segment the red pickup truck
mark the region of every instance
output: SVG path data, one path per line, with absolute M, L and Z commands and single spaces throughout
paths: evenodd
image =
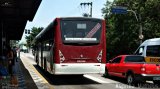
M 143 56 L 133 55 L 121 55 L 119 56 L 118 56 L 109 61 L 109 63 L 106 63 L 105 76 L 115 76 L 119 77 L 126 78 L 128 84 L 132 84 L 140 82 L 144 81 L 142 82 L 145 82 L 147 80 L 151 80 L 155 83 L 153 84 L 160 84 L 160 64 L 146 63 L 144 58 Z

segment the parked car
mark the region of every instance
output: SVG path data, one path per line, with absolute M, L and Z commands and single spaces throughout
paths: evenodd
M 108 76 L 115 76 L 119 77 L 124 78 L 126 79 L 128 84 L 132 84 L 140 82 L 145 82 L 147 80 L 151 80 L 156 84 L 160 84 L 160 64 L 146 63 L 144 58 L 143 56 L 135 55 L 122 55 L 118 56 L 109 61 L 109 63 L 106 63 L 105 75 Z

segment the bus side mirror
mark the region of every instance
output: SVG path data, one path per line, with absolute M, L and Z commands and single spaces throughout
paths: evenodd
M 139 53 L 137 54 L 142 55 L 143 53 L 143 48 L 140 48 L 139 51 Z
M 142 53 L 142 52 L 138 54 L 140 55 L 144 54 Z
M 144 50 L 144 49 L 145 48 L 141 47 L 137 50 L 136 51 L 134 54 L 135 55 L 142 55 Z

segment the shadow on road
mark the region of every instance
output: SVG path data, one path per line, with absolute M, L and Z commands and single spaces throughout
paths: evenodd
M 37 70 L 50 84 L 55 85 L 81 85 L 96 84 L 101 84 L 97 82 L 96 82 L 85 77 L 81 75 L 55 75 L 49 74 L 49 73 L 44 71 L 43 69 L 36 65 L 33 65 Z

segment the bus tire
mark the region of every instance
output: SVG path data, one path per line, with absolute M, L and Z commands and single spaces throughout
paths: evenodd
M 39 65 L 38 58 L 38 56 L 36 56 L 36 64 Z
M 47 69 L 46 58 L 44 58 L 44 70 L 46 73 Z

